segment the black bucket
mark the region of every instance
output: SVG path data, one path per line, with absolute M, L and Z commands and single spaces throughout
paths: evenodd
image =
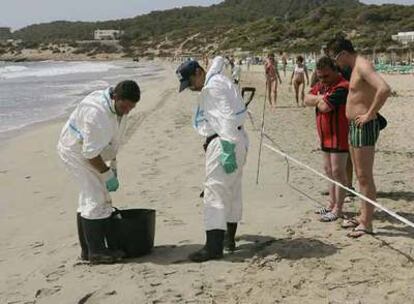
M 150 253 L 154 245 L 155 229 L 155 222 L 156 214 L 155 210 L 149 209 L 134 209 L 118 210 L 117 208 L 113 214 L 113 229 L 115 230 L 119 243 L 119 245 L 129 258 L 137 257 Z

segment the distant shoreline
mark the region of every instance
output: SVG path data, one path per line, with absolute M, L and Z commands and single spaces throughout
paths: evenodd
M 110 61 L 123 59 L 126 60 L 133 60 L 133 58 L 125 55 L 124 53 L 108 54 L 102 54 L 100 53 L 93 56 L 89 56 L 86 54 L 60 53 L 56 54 L 46 51 L 40 51 L 29 49 L 24 49 L 21 54 L 16 55 L 14 54 L 7 53 L 0 56 L 0 61 L 11 62 L 16 62 L 14 63 L 23 62 L 33 62 L 50 60 L 57 61 Z

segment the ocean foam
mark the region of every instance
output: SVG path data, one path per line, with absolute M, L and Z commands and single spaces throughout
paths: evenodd
M 50 61 L 48 64 L 43 66 L 35 65 L 30 65 L 26 66 L 20 65 L 5 66 L 0 68 L 0 78 L 5 79 L 11 79 L 27 77 L 50 77 L 62 75 L 82 73 L 89 73 L 106 72 L 112 69 L 120 68 L 117 66 L 109 63 L 87 62 L 70 62 L 72 63 L 53 62 L 51 65 Z

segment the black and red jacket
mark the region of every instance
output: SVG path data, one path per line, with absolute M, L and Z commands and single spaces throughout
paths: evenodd
M 349 87 L 349 82 L 339 75 L 338 81 L 334 85 L 328 86 L 320 82 L 314 85 L 311 90 L 310 93 L 314 95 L 323 95 L 323 99 L 327 104 L 332 111 L 322 113 L 316 108 L 316 118 L 317 128 L 322 150 L 328 152 L 348 152 L 348 128 L 349 126 L 345 110 Z

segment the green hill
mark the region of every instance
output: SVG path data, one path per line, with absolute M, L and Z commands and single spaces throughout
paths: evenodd
M 202 52 L 208 50 L 222 50 L 238 48 L 245 50 L 261 50 L 265 48 L 280 50 L 299 50 L 304 51 L 319 50 L 322 43 L 339 32 L 349 33 L 360 48 L 379 46 L 385 47 L 392 44 L 391 35 L 399 31 L 414 30 L 414 6 L 385 5 L 379 6 L 365 5 L 356 0 L 227 0 L 219 4 L 208 7 L 188 7 L 155 12 L 133 18 L 101 22 L 74 22 L 58 21 L 50 23 L 29 26 L 13 33 L 14 37 L 22 39 L 28 43 L 70 42 L 93 39 L 93 30 L 98 29 L 120 29 L 126 31 L 121 42 L 127 51 L 131 53 L 142 54 L 158 48 L 162 54 L 171 54 L 177 51 L 188 52 Z

